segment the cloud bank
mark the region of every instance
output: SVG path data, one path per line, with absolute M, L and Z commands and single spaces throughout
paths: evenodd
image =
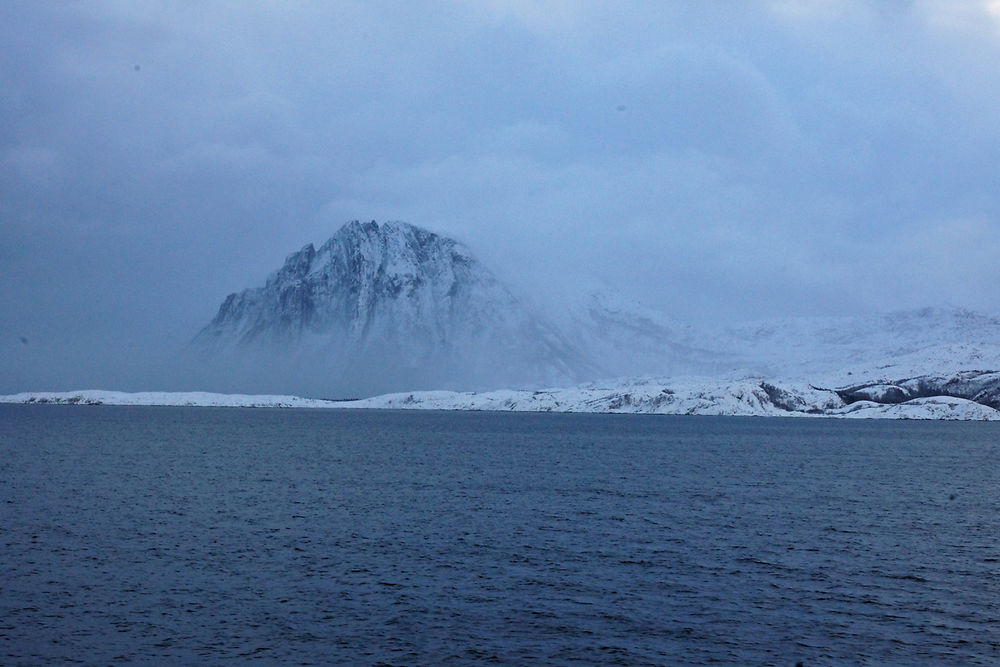
M 946 302 L 994 312 L 1000 276 L 999 101 L 993 93 L 1000 67 L 1000 6 L 995 2 L 756 2 L 744 3 L 460 2 L 216 3 L 40 2 L 0 5 L 0 391 L 79 388 L 186 389 L 187 379 L 172 370 L 171 355 L 210 319 L 225 294 L 262 282 L 287 254 L 308 242 L 322 242 L 348 219 L 400 219 L 457 237 L 476 250 L 484 262 L 544 300 L 557 298 L 581 279 L 607 283 L 680 317 L 715 321 L 775 315 L 857 313 Z

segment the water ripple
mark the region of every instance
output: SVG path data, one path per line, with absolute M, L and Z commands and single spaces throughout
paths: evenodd
M 277 411 L 0 405 L 0 654 L 7 665 L 61 662 L 379 664 L 802 664 L 988 664 L 1000 662 L 1000 573 L 997 424 L 838 423 L 772 419 L 646 418 L 637 416 Z

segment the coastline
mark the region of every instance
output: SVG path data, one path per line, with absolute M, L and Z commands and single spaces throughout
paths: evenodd
M 638 379 L 541 390 L 499 390 L 479 392 L 423 391 L 394 393 L 359 399 L 343 400 L 318 399 L 289 395 L 228 394 L 208 392 L 125 392 L 106 390 L 80 390 L 60 392 L 26 392 L 0 396 L 0 404 L 27 404 L 273 408 L 344 409 L 394 409 L 464 411 L 554 412 L 583 413 L 835 418 L 1000 421 L 1000 411 L 969 399 L 947 395 L 925 396 L 891 403 L 862 400 L 846 403 L 835 390 L 821 389 L 802 383 L 763 381 L 759 379 L 721 380 L 702 378 Z

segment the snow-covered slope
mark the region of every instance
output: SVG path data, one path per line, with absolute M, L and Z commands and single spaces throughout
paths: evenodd
M 752 372 L 773 377 L 807 379 L 811 382 L 832 385 L 968 370 L 1000 370 L 1000 319 L 960 308 L 941 307 L 901 311 L 862 317 L 790 318 L 731 327 L 720 333 L 729 349 L 741 359 L 743 368 L 733 370 L 738 373 Z
M 833 386 L 960 371 L 1000 369 L 1000 318 L 953 307 L 920 308 L 865 316 L 781 318 L 715 328 L 701 327 L 675 319 L 604 288 L 572 300 L 562 312 L 552 312 L 553 319 L 577 348 L 599 362 L 605 379 L 626 376 L 694 375 L 735 380 L 746 376 L 780 378 Z
M 569 302 L 563 310 L 552 313 L 553 319 L 577 348 L 587 354 L 601 370 L 605 379 L 632 376 L 691 375 L 719 375 L 741 365 L 742 359 L 728 351 L 725 339 L 651 309 L 605 287 L 579 296 L 577 300 Z
M 288 257 L 283 267 L 268 278 L 264 286 L 226 297 L 213 321 L 195 338 L 194 345 L 205 361 L 245 376 L 259 375 L 259 385 L 282 385 L 328 395 L 360 395 L 410 388 L 527 386 L 579 382 L 598 372 L 557 330 L 516 297 L 460 243 L 405 223 L 350 222 L 317 250 L 311 244 Z

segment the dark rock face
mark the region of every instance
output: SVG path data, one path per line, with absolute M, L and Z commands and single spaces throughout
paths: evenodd
M 405 223 L 349 222 L 317 250 L 312 244 L 289 256 L 282 267 L 266 279 L 266 285 L 226 297 L 213 321 L 200 332 L 194 343 L 206 359 L 244 371 L 288 379 L 268 385 L 303 391 L 293 378 L 319 377 L 308 389 L 316 391 L 361 393 L 430 388 L 472 389 L 581 381 L 594 370 L 551 325 L 529 310 L 458 242 Z
M 771 404 L 780 409 L 792 412 L 804 412 L 810 414 L 821 414 L 822 410 L 816 406 L 810 404 L 800 396 L 790 391 L 788 391 L 768 382 L 761 382 L 759 386 L 764 393 Z
M 886 404 L 896 404 L 919 398 L 942 396 L 967 399 L 1000 410 L 1000 372 L 990 371 L 965 371 L 948 376 L 922 376 L 897 381 L 890 384 L 872 383 L 839 389 L 835 391 L 847 405 L 863 400 Z

